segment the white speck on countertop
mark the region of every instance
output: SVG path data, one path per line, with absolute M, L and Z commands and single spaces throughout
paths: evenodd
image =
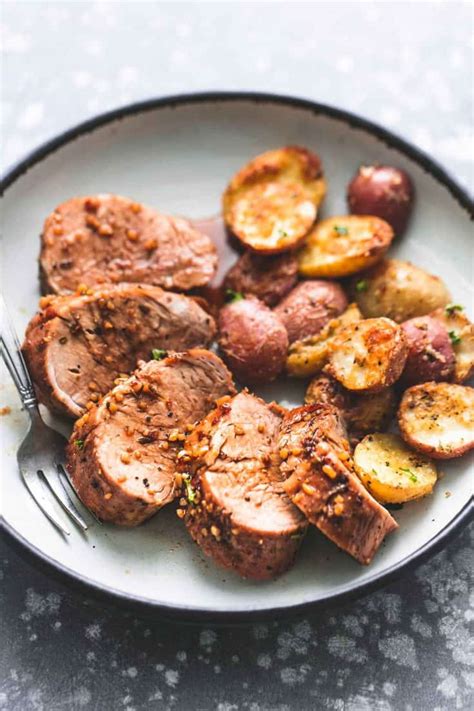
M 418 664 L 416 650 L 413 638 L 401 633 L 395 633 L 384 638 L 379 641 L 379 650 L 384 656 L 402 666 L 409 667 L 413 669 L 418 669 Z
M 97 623 L 95 623 L 87 626 L 85 630 L 85 635 L 87 639 L 92 640 L 100 640 L 102 632 L 101 625 Z

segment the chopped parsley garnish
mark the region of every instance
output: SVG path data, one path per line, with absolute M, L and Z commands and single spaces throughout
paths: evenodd
M 348 228 L 343 226 L 335 225 L 333 229 L 339 235 L 347 235 L 348 233 Z
M 154 349 L 151 351 L 152 359 L 157 360 L 159 360 L 157 361 L 164 359 L 167 355 L 167 351 L 162 349 Z
M 415 483 L 418 482 L 418 478 L 417 477 L 409 468 L 405 468 L 401 467 L 400 470 L 401 471 L 409 475 L 410 480 Z
M 445 310 L 448 315 L 452 315 L 454 312 L 459 311 L 463 311 L 464 309 L 465 308 L 461 305 L 452 303 L 447 305 L 446 304 Z
M 278 232 L 279 236 L 284 237 L 288 237 L 288 233 L 284 230 L 283 229 L 279 229 Z
M 357 292 L 362 292 L 366 290 L 367 290 L 368 284 L 367 280 L 363 279 L 356 282 L 355 288 Z
M 84 440 L 80 439 L 76 439 L 75 441 L 74 439 L 74 444 L 78 449 L 82 450 L 84 447 Z
M 191 483 L 191 476 L 185 473 L 182 477 L 183 482 L 185 486 L 186 492 L 186 497 L 189 503 L 194 504 L 197 500 L 197 492 L 193 487 Z
M 225 299 L 227 303 L 233 303 L 244 299 L 244 295 L 240 292 L 237 292 L 231 289 L 226 289 L 225 295 Z
M 452 344 L 455 345 L 459 344 L 461 341 L 461 337 L 457 334 L 456 334 L 454 330 L 450 331 L 449 330 L 448 334 Z

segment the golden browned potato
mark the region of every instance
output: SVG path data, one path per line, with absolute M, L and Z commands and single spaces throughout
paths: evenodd
M 365 317 L 377 317 L 384 316 L 400 323 L 414 317 L 426 315 L 432 311 L 449 303 L 451 299 L 449 292 L 441 279 L 408 262 L 395 259 L 386 259 L 369 271 L 360 275 L 353 280 L 351 293 Z
M 438 309 L 433 312 L 431 316 L 441 322 L 447 331 L 453 347 L 455 358 L 455 363 L 453 381 L 457 383 L 461 383 L 469 379 L 474 373 L 474 324 L 470 322 L 465 313 L 463 307 L 457 304 L 449 304 L 442 308 Z
M 408 354 L 408 347 L 401 327 L 392 320 L 384 318 L 362 320 L 351 324 L 341 329 L 332 342 L 330 348 L 329 362 L 325 370 L 349 390 L 363 392 L 377 392 L 393 384 L 401 376 Z
M 305 401 L 308 404 L 324 403 L 332 405 L 341 411 L 349 433 L 351 442 L 358 441 L 367 434 L 377 432 L 384 429 L 388 425 L 396 410 L 396 398 L 393 388 L 389 387 L 377 393 L 366 394 L 350 392 L 344 388 L 341 384 L 331 377 L 323 373 L 312 380 L 306 390 Z
M 309 234 L 304 245 L 298 255 L 300 273 L 307 277 L 339 278 L 348 276 L 370 267 L 378 262 L 383 256 L 391 244 L 394 234 L 390 225 L 382 219 L 372 216 L 349 215 L 329 218 L 317 224 Z
M 319 157 L 305 148 L 289 146 L 264 153 L 256 157 L 243 167 L 232 179 L 223 196 L 223 211 L 226 224 L 236 236 L 240 240 L 249 248 L 255 251 L 268 254 L 281 252 L 295 248 L 304 239 L 316 219 L 318 208 L 326 192 L 326 186 Z
M 398 422 L 403 439 L 416 450 L 426 453 L 436 459 L 449 459 L 458 457 L 474 447 L 474 388 L 457 384 L 440 382 L 429 382 L 414 386 L 406 390 L 401 401 L 398 413 Z
M 354 453 L 354 464 L 355 470 L 364 485 L 373 496 L 380 502 L 386 504 L 402 503 L 423 497 L 431 493 L 437 480 L 437 471 L 435 463 L 423 455 L 410 449 L 398 435 L 385 433 L 367 435 L 356 447 Z
M 358 307 L 354 304 L 350 304 L 346 311 L 338 317 L 332 320 L 317 334 L 295 342 L 290 345 L 287 358 L 286 368 L 289 375 L 297 377 L 308 377 L 320 373 L 328 361 L 330 344 L 336 333 L 347 324 L 360 320 L 362 317 Z

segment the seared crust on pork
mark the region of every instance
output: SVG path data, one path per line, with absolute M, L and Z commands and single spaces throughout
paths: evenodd
M 76 422 L 67 449 L 67 467 L 78 496 L 99 519 L 125 526 L 136 526 L 150 517 L 175 497 L 177 490 L 175 480 L 177 463 L 186 432 L 214 406 L 217 399 L 235 392 L 231 376 L 224 364 L 215 354 L 203 349 L 193 349 L 183 353 L 173 354 L 162 360 L 142 363 L 132 376 L 124 379 L 97 405 Z
M 77 418 L 84 413 L 87 405 L 96 401 L 114 385 L 114 380 L 120 375 L 129 373 L 136 367 L 138 360 L 150 360 L 155 349 L 180 351 L 199 346 L 208 346 L 215 334 L 216 328 L 213 318 L 201 308 L 195 300 L 184 295 L 172 293 L 149 285 L 122 284 L 109 285 L 79 294 L 67 296 L 45 297 L 41 300 L 42 309 L 33 318 L 27 328 L 23 350 L 40 401 L 58 413 Z
M 172 290 L 183 291 L 207 284 L 213 276 L 217 267 L 216 249 L 209 237 L 195 229 L 187 220 L 164 215 L 153 209 L 117 195 L 102 194 L 94 196 L 73 198 L 61 204 L 46 219 L 41 237 L 40 272 L 43 293 L 74 293 L 81 285 L 90 286 L 98 284 L 123 282 L 146 283 Z
M 280 469 L 286 480 L 283 486 L 293 502 L 322 533 L 361 563 L 366 565 L 370 562 L 386 535 L 398 527 L 394 519 L 366 490 L 354 472 L 350 450 L 341 416 L 337 409 L 327 403 L 300 407 L 287 413 L 282 422 L 279 438 L 279 453 L 282 458 Z
M 236 572 L 242 576 L 257 579 L 268 579 L 283 573 L 291 566 L 307 527 L 304 517 L 291 502 L 283 490 L 276 439 L 282 416 L 282 410 L 279 406 L 266 403 L 245 390 L 220 405 L 205 418 L 186 441 L 186 450 L 190 459 L 191 491 L 186 508 L 180 510 L 190 534 L 200 547 L 219 564 Z

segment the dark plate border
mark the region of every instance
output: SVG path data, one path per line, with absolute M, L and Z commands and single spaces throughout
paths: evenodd
M 338 605 L 369 593 L 396 580 L 425 561 L 441 549 L 474 517 L 474 503 L 472 498 L 448 525 L 422 547 L 381 574 L 377 574 L 357 585 L 348 584 L 336 593 L 320 599 L 294 605 L 266 609 L 250 608 L 243 611 L 230 610 L 223 611 L 187 606 L 172 606 L 154 602 L 139 596 L 125 594 L 119 590 L 98 584 L 62 565 L 31 544 L 2 518 L 1 531 L 5 541 L 37 568 L 77 591 L 91 595 L 107 603 L 111 602 L 139 613 L 190 622 L 227 623 L 247 622 L 304 613 L 319 608 Z M 470 217 L 474 220 L 474 203 L 470 196 L 444 168 L 425 153 L 402 138 L 367 119 L 341 109 L 304 99 L 260 92 L 221 92 L 217 91 L 169 96 L 135 103 L 101 114 L 59 134 L 39 147 L 9 169 L 0 181 L 1 194 L 32 167 L 67 143 L 98 128 L 126 117 L 161 108 L 171 108 L 187 104 L 218 102 L 247 101 L 265 104 L 274 104 L 307 110 L 315 114 L 334 118 L 352 127 L 364 130 L 407 156 L 444 186 Z

